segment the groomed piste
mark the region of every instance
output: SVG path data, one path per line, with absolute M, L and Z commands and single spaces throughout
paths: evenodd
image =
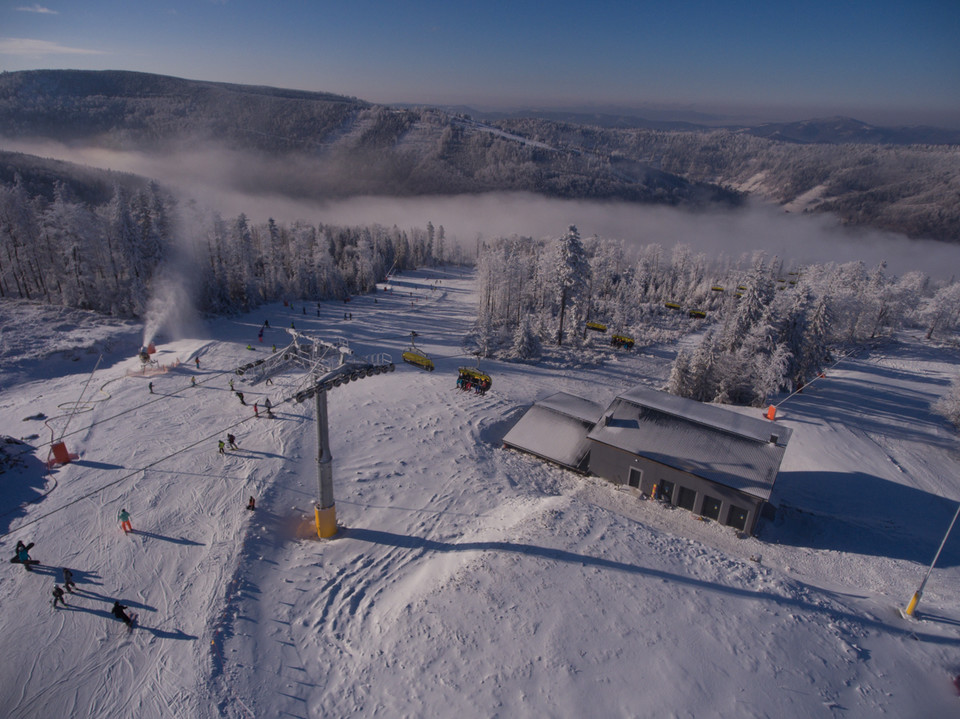
M 503 435 L 534 401 L 561 391 L 603 404 L 638 383 L 660 388 L 668 375 L 675 346 L 615 348 L 599 333 L 595 363 L 566 367 L 482 359 L 482 371 L 495 380 L 483 395 L 457 391 L 458 368 L 476 363 L 465 341 L 477 302 L 470 273 L 439 268 L 404 274 L 417 301 L 387 293 L 352 299 L 348 321 L 339 310 L 304 316 L 297 300 L 206 322 L 204 336 L 176 338 L 170 327 L 157 333 L 155 360 L 170 371 L 141 377 L 142 328 L 132 323 L 89 324 L 70 359 L 56 343 L 64 320 L 48 321 L 38 306 L 0 304 L 6 346 L 0 373 L 0 431 L 35 448 L 0 476 L 0 531 L 9 556 L 17 540 L 32 542 L 33 572 L 7 562 L 0 582 L 0 705 L 5 716 L 268 717 L 454 716 L 947 717 L 960 707 L 953 681 L 960 670 L 960 535 L 948 540 L 912 621 L 899 616 L 926 571 L 960 498 L 956 432 L 929 409 L 960 368 L 960 352 L 905 335 L 843 361 L 818 382 L 778 406 L 776 420 L 794 430 L 777 482 L 777 514 L 762 521 L 756 538 L 741 538 L 731 529 L 502 447 Z M 295 368 L 255 384 L 234 371 L 286 345 L 294 316 L 300 333 L 343 337 L 359 357 L 385 352 L 398 360 L 416 331 L 416 346 L 436 364 L 432 373 L 408 364 L 334 388 L 327 397 L 337 531 L 329 540 L 311 534 L 318 491 L 317 434 L 312 402 L 295 402 L 304 374 Z M 43 416 L 76 460 L 46 470 L 49 439 Z M 53 609 L 50 596 L 64 566 L 72 569 L 76 591 Z M 115 600 L 139 615 L 132 633 L 109 612 Z M 60 437 L 62 405 L 85 403 Z M 129 511 L 133 532 L 124 533 L 116 520 L 121 507 Z M 217 450 L 232 433 L 238 449 Z

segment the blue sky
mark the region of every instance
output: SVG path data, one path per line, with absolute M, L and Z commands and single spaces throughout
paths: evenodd
M 604 106 L 690 110 L 767 119 L 798 119 L 844 113 L 871 122 L 928 123 L 960 127 L 960 0 L 892 0 L 779 3 L 726 0 L 556 2 L 388 2 L 376 0 L 154 0 L 78 0 L 34 3 L 2 0 L 0 4 L 0 69 L 8 71 L 43 68 L 115 69 L 143 71 L 196 79 L 268 85 L 340 93 L 382 103 L 467 104 L 478 108 Z

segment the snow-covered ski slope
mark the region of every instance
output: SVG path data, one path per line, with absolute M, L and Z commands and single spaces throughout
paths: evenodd
M 158 342 L 158 361 L 181 366 L 151 378 L 130 376 L 142 336 L 132 324 L 91 324 L 75 338 L 96 350 L 66 352 L 57 342 L 82 321 L 70 312 L 47 320 L 36 306 L 3 304 L 0 433 L 33 439 L 43 460 L 50 431 L 38 413 L 59 433 L 103 349 L 102 361 L 63 440 L 81 459 L 42 478 L 38 461 L 2 476 L 2 547 L 11 556 L 17 539 L 36 542 L 31 554 L 45 564 L 31 574 L 7 562 L 0 578 L 0 705 L 5 716 L 268 717 L 585 717 L 946 717 L 960 714 L 953 678 L 960 673 L 960 536 L 951 537 L 911 622 L 896 615 L 919 584 L 960 498 L 957 435 L 928 408 L 960 368 L 958 350 L 931 347 L 910 335 L 847 360 L 780 407 L 780 419 L 794 431 L 775 494 L 784 509 L 753 538 L 738 539 L 731 530 L 500 447 L 502 435 L 530 402 L 561 390 L 605 402 L 636 383 L 661 384 L 673 355 L 669 346 L 616 352 L 601 344 L 576 368 L 483 361 L 494 387 L 483 398 L 455 390 L 456 367 L 475 362 L 461 348 L 476 298 L 470 273 L 440 269 L 396 276 L 391 291 L 342 303 L 276 305 L 207 324 L 209 337 Z M 286 344 L 291 320 L 299 331 L 346 337 L 359 355 L 387 350 L 398 364 L 396 371 L 343 385 L 327 396 L 339 536 L 327 541 L 297 537 L 298 523 L 312 517 L 317 488 L 312 404 L 281 403 L 303 379 L 300 371 L 278 376 L 273 386 L 248 386 L 231 370 Z M 51 610 L 50 593 L 62 566 L 72 567 L 78 588 L 66 609 Z M 412 330 L 438 367 L 431 373 L 398 362 Z M 108 612 L 115 598 L 140 615 L 132 635 Z M 254 418 L 251 404 L 270 396 L 278 418 Z M 115 520 L 121 507 L 131 512 L 135 534 L 124 535 Z M 216 441 L 235 433 L 240 449 L 219 456 Z M 246 407 L 227 388 L 230 377 L 245 394 Z M 269 318 L 262 345 L 256 330 Z

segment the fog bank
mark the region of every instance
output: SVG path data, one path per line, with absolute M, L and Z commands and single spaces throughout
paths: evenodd
M 960 267 L 960 246 L 910 238 L 894 233 L 841 226 L 834 216 L 822 214 L 797 215 L 756 200 L 741 208 L 694 211 L 669 207 L 610 202 L 552 199 L 534 195 L 513 193 L 472 196 L 412 198 L 358 198 L 316 205 L 310 218 L 334 224 L 378 223 L 403 227 L 427 224 L 444 227 L 447 236 L 469 246 L 477 240 L 514 235 L 548 238 L 560 237 L 572 223 L 584 238 L 594 235 L 637 245 L 657 243 L 668 249 L 683 243 L 711 258 L 723 255 L 733 257 L 760 250 L 781 257 L 788 265 L 863 260 L 869 267 L 886 260 L 890 271 L 898 274 L 920 269 L 933 277 L 949 279 Z
M 694 211 L 665 206 L 631 204 L 622 202 L 554 199 L 526 193 L 417 197 L 359 197 L 326 201 L 290 197 L 271 192 L 268 178 L 276 176 L 279 165 L 235 152 L 208 148 L 160 156 L 137 152 L 71 147 L 48 141 L 41 143 L 3 140 L 4 148 L 103 168 L 129 172 L 155 179 L 185 199 L 194 199 L 228 218 L 243 213 L 256 223 L 267 220 L 351 225 L 378 224 L 402 228 L 425 227 L 428 221 L 444 228 L 448 244 L 459 242 L 469 254 L 478 242 L 503 236 L 558 237 L 573 223 L 585 238 L 593 235 L 637 245 L 658 243 L 668 250 L 679 243 L 712 257 L 724 255 L 733 257 L 760 250 L 780 257 L 788 264 L 862 261 L 871 267 L 885 260 L 893 273 L 921 270 L 936 278 L 950 279 L 960 265 L 960 245 L 911 239 L 899 234 L 863 228 L 843 227 L 833 215 L 789 213 L 773 204 L 754 199 L 741 208 Z M 289 168 L 290 175 L 300 172 L 309 159 L 305 157 Z

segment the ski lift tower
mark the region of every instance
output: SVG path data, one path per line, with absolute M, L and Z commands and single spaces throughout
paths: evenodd
M 237 369 L 236 373 L 241 376 L 250 374 L 250 384 L 255 384 L 292 367 L 296 367 L 307 370 L 304 379 L 296 389 L 292 399 L 298 403 L 315 398 L 318 449 L 317 454 L 318 500 L 315 506 L 316 525 L 319 538 L 328 538 L 336 535 L 337 527 L 333 490 L 332 457 L 329 447 L 327 392 L 343 384 L 386 372 L 394 372 L 394 365 L 389 354 L 381 353 L 364 358 L 354 354 L 343 338 L 330 342 L 308 336 L 293 329 L 287 329 L 292 338 L 291 344 L 266 359 L 247 364 Z

